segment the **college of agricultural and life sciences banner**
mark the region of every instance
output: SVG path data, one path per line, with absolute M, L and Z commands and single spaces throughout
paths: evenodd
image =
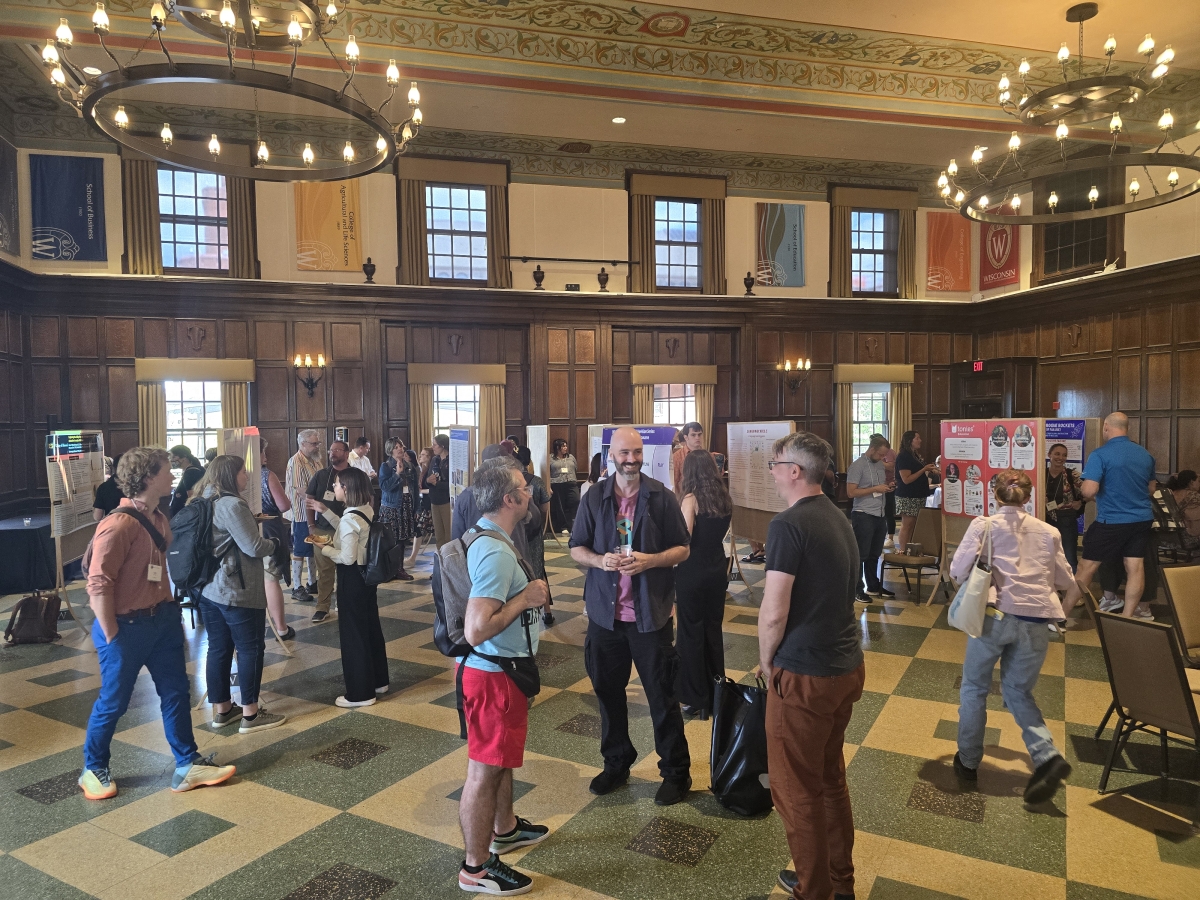
M 0 251 L 19 256 L 19 208 L 17 178 L 17 152 L 14 146 L 0 138 Z
M 1019 262 L 1020 258 L 1019 245 L 1019 227 L 1014 225 L 1001 225 L 981 222 L 980 271 L 980 291 L 1020 283 Z
M 100 157 L 86 157 L 31 154 L 29 158 L 32 220 L 32 258 L 43 260 L 107 261 L 104 204 L 103 161 Z
M 804 261 L 804 240 L 805 208 L 803 204 L 757 203 L 756 208 L 756 247 L 757 251 L 756 280 L 758 285 L 798 287 L 805 285 Z
M 970 222 L 958 213 L 946 212 L 929 212 L 927 216 L 927 292 L 969 292 L 971 287 Z
M 360 271 L 363 259 L 361 250 L 359 180 L 352 180 L 317 183 L 298 183 L 294 185 L 296 224 L 296 261 L 298 270 Z

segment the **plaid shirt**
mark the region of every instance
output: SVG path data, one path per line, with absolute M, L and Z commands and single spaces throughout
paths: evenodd
M 315 461 L 309 459 L 302 452 L 298 451 L 290 458 L 286 471 L 285 491 L 292 505 L 292 511 L 283 514 L 289 521 L 305 522 L 305 517 L 304 513 L 307 487 L 311 480 L 322 467 L 319 460 Z

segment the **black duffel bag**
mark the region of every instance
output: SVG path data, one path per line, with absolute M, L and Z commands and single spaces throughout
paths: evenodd
M 762 815 L 773 807 L 767 774 L 767 742 L 765 724 L 766 704 L 767 700 L 765 686 L 760 680 L 758 685 L 741 685 L 727 678 L 714 679 L 714 692 L 710 759 L 711 777 L 711 790 L 721 804 L 738 815 L 749 817 Z

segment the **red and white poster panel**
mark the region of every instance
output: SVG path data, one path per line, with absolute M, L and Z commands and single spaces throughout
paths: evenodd
M 1026 507 L 1027 513 L 1036 514 L 1042 476 L 1042 449 L 1039 445 L 1039 421 L 1031 419 L 1006 420 L 946 420 L 941 423 L 941 440 L 942 508 L 944 514 L 970 517 L 993 514 L 997 507 L 993 489 L 995 476 L 1009 467 L 1026 471 L 1033 482 L 1033 493 Z
M 1019 226 L 982 223 L 980 229 L 981 240 L 980 253 L 980 290 L 985 290 L 1020 283 Z

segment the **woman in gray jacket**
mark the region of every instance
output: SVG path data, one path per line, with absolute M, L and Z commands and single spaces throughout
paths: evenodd
M 287 717 L 268 713 L 258 702 L 265 649 L 264 635 L 266 608 L 263 559 L 275 553 L 276 541 L 262 536 L 258 524 L 242 495 L 248 484 L 248 474 L 242 457 L 221 455 L 208 464 L 204 479 L 196 487 L 194 495 L 213 502 L 212 547 L 220 563 L 214 578 L 202 589 L 200 608 L 209 638 L 206 673 L 208 695 L 214 711 L 213 726 L 224 727 L 240 721 L 239 734 L 282 726 Z M 230 683 L 233 653 L 237 648 L 241 707 L 231 702 Z

